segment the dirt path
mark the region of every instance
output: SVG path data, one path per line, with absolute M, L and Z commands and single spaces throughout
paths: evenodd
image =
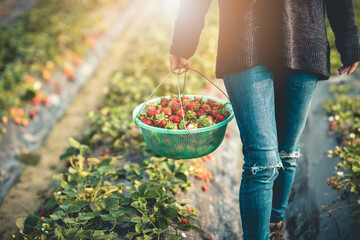
M 107 85 L 110 74 L 119 67 L 123 58 L 129 42 L 135 37 L 144 16 L 141 12 L 146 10 L 145 2 L 139 9 L 139 13 L 134 15 L 133 20 L 124 29 L 120 35 L 114 42 L 108 54 L 98 68 L 95 73 L 87 82 L 73 101 L 60 121 L 55 126 L 38 152 L 41 156 L 40 162 L 35 166 L 27 166 L 0 206 L 0 239 L 9 239 L 11 234 L 17 230 L 15 223 L 17 218 L 22 216 L 26 216 L 36 211 L 42 202 L 38 195 L 47 190 L 51 181 L 52 176 L 61 170 L 63 163 L 59 161 L 59 157 L 68 146 L 68 138 L 79 135 L 84 124 L 88 113 L 96 107 L 99 102 L 102 92 L 103 87 Z

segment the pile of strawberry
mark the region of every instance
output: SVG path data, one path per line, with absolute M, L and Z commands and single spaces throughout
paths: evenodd
M 172 129 L 184 129 L 183 116 L 184 118 L 187 129 L 193 129 L 207 127 L 222 122 L 230 116 L 229 112 L 222 103 L 217 102 L 216 100 L 210 99 L 205 100 L 201 97 L 192 97 L 186 96 L 182 97 L 183 112 L 181 109 L 180 99 L 174 95 L 169 98 L 161 97 L 160 103 L 152 102 L 146 105 L 146 112 L 143 114 L 139 114 L 139 117 L 142 122 L 148 125 L 161 128 Z

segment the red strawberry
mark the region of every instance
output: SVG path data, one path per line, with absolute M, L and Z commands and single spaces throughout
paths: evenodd
M 160 120 L 159 126 L 163 128 L 165 127 L 168 122 L 168 120 L 162 120 L 161 122 Z
M 210 121 L 211 125 L 215 124 L 214 123 L 213 117 L 211 116 L 207 116 L 207 117 Z
M 185 114 L 182 110 L 178 110 L 176 115 L 180 117 L 184 117 L 185 115 Z
M 15 116 L 14 121 L 17 125 L 20 125 L 22 121 L 20 117 L 16 117 Z
M 165 115 L 169 116 L 173 113 L 172 112 L 171 108 L 165 108 L 163 111 Z
M 150 119 L 145 119 L 141 121 L 146 124 L 151 126 L 152 124 L 152 120 Z
M 164 107 L 166 107 L 168 105 L 169 101 L 169 99 L 167 98 L 163 98 L 161 102 L 161 106 Z
M 212 238 L 211 237 L 207 237 L 206 240 L 212 240 Z
M 41 102 L 41 97 L 38 95 L 37 95 L 32 99 L 32 103 L 36 105 L 39 105 Z
M 210 109 L 214 109 L 218 107 L 219 106 L 215 103 L 211 103 L 208 105 L 212 108 Z
M 42 101 L 42 103 L 46 106 L 48 106 L 50 103 L 50 101 L 48 97 L 45 97 Z
M 194 101 L 199 102 L 197 103 L 201 103 L 202 102 L 202 98 L 200 97 L 196 97 Z
M 177 104 L 174 104 L 172 105 L 171 110 L 175 112 L 176 111 L 182 108 L 181 107 L 180 105 L 176 103 Z
M 184 224 L 188 224 L 188 220 L 187 219 L 183 219 L 182 222 Z
M 40 211 L 39 216 L 42 217 L 43 216 L 45 211 L 43 206 Z
M 211 91 L 212 85 L 208 84 L 207 86 L 206 84 L 205 91 L 209 91 L 207 92 Z
M 209 105 L 205 104 L 201 106 L 201 110 L 202 109 L 206 112 L 210 112 L 211 111 L 211 107 Z
M 171 121 L 172 121 L 172 120 L 175 115 L 171 115 L 167 118 Z
M 227 118 L 222 114 L 218 113 L 217 115 L 216 113 L 216 122 L 221 122 L 225 120 Z
M 25 127 L 27 127 L 29 123 L 29 120 L 27 118 L 23 118 L 21 122 L 21 124 Z
M 205 111 L 202 109 L 198 109 L 197 113 L 196 111 L 197 117 L 199 117 L 205 114 Z
M 213 118 L 216 118 L 217 112 L 216 114 L 216 109 L 214 110 L 212 110 L 210 114 Z
M 155 107 L 150 107 L 148 110 L 148 116 L 151 117 L 156 115 L 157 113 L 157 111 Z
M 154 122 L 154 126 L 158 126 L 160 122 L 158 119 L 155 119 Z
M 208 189 L 208 186 L 206 185 L 205 184 L 202 188 L 202 189 L 205 193 Z
M 183 99 L 186 100 L 191 98 L 188 96 L 184 96 Z
M 36 111 L 34 110 L 30 110 L 29 112 L 29 116 L 32 120 L 36 115 Z
M 181 121 L 180 116 L 177 115 L 173 117 L 172 120 L 173 123 L 180 123 Z M 179 111 L 181 111 L 180 109 Z
M 158 111 L 161 112 L 164 110 L 164 107 L 160 106 L 159 105 Z
M 196 106 L 195 104 L 188 104 L 184 107 L 188 110 L 194 110 Z

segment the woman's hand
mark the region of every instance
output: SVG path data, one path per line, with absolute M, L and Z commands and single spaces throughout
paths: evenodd
M 339 74 L 340 75 L 341 75 L 346 72 L 347 72 L 348 75 L 352 75 L 350 74 L 353 73 L 356 68 L 358 64 L 358 62 L 355 62 L 346 66 L 342 66 L 338 68 Z
M 183 73 L 188 71 L 190 67 L 188 60 L 184 58 L 171 54 L 170 55 L 170 67 L 172 72 L 179 75 Z

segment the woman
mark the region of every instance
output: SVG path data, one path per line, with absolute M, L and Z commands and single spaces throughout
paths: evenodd
M 296 159 L 300 158 L 299 140 L 307 118 L 315 88 L 319 80 L 327 80 L 330 76 L 329 44 L 328 44 L 324 19 L 325 9 L 336 38 L 336 46 L 340 54 L 343 65 L 338 70 L 340 75 L 346 72 L 350 75 L 355 70 L 360 59 L 360 49 L 358 29 L 356 25 L 352 0 L 290 0 L 286 1 L 276 0 L 269 1 L 253 0 L 218 0 L 220 13 L 219 38 L 216 72 L 216 76 L 223 79 L 233 107 L 243 146 L 244 161 L 239 200 L 244 239 L 285 239 L 283 233 L 285 212 L 296 169 Z M 189 59 L 195 52 L 204 23 L 204 18 L 212 0 L 181 0 L 179 14 L 176 22 L 170 54 L 170 66 L 173 72 L 181 74 L 189 69 Z

